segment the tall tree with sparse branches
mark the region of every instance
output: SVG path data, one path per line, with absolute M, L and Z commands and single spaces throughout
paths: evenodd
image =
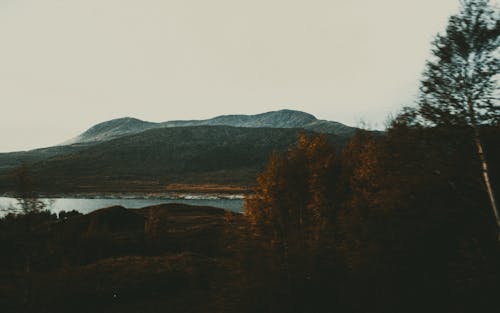
M 406 124 L 424 126 L 453 126 L 470 127 L 473 131 L 473 137 L 481 165 L 482 175 L 500 234 L 500 216 L 490 180 L 485 150 L 481 140 L 480 131 L 481 126 L 488 125 L 500 126 L 500 93 L 499 89 L 500 49 L 500 22 L 498 9 L 492 6 L 488 0 L 461 0 L 461 11 L 450 18 L 445 33 L 437 35 L 433 43 L 432 58 L 427 62 L 420 88 L 420 94 L 417 107 L 406 108 L 398 118 Z

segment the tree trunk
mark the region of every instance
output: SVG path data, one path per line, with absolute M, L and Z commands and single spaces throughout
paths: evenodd
M 500 242 L 500 214 L 499 214 L 493 189 L 490 180 L 489 175 L 488 164 L 485 155 L 483 146 L 480 137 L 478 127 L 475 125 L 473 125 L 474 133 L 474 139 L 482 169 L 483 178 L 489 198 L 490 204 L 492 208 L 496 220 L 498 235 L 498 239 Z
M 493 189 L 490 182 L 488 166 L 483 146 L 481 140 L 476 118 L 475 111 L 473 103 L 469 99 L 468 104 L 469 115 L 474 134 L 474 140 L 482 169 L 482 173 L 487 193 L 488 193 L 490 204 L 494 214 L 496 221 L 498 237 L 498 241 L 500 242 L 500 214 L 499 214 Z
M 289 259 L 289 246 L 288 239 L 285 237 L 283 240 L 282 244 L 283 254 L 283 264 L 284 268 L 287 278 L 287 284 L 289 288 L 291 285 L 291 277 Z

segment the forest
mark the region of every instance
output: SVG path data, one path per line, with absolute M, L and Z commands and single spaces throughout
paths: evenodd
M 165 310 L 172 312 L 317 312 L 337 310 L 345 312 L 470 312 L 485 311 L 496 303 L 500 278 L 498 232 L 481 179 L 480 168 L 470 130 L 444 128 L 418 129 L 398 125 L 382 137 L 359 132 L 340 153 L 321 135 L 301 135 L 286 153 L 272 155 L 267 167 L 259 176 L 255 192 L 247 197 L 244 215 L 208 207 L 194 207 L 171 204 L 133 210 L 117 207 L 106 208 L 86 215 L 70 212 L 57 215 L 29 209 L 37 206 L 27 200 L 28 215 L 11 214 L 0 220 L 0 239 L 3 249 L 1 261 L 1 305 L 4 312 L 157 312 Z M 491 181 L 500 180 L 500 135 L 497 126 L 481 129 L 491 165 Z

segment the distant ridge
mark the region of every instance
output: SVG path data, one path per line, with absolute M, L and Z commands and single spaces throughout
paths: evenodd
M 337 122 L 324 120 L 319 120 L 314 116 L 308 113 L 292 110 L 279 110 L 253 115 L 224 115 L 204 120 L 177 120 L 158 123 L 144 121 L 134 118 L 128 117 L 115 119 L 97 124 L 78 136 L 63 143 L 65 145 L 87 143 L 98 143 L 125 136 L 142 132 L 151 129 L 173 127 L 202 126 L 226 126 L 256 128 L 300 128 L 317 132 L 332 134 L 342 136 L 348 136 L 353 134 L 356 129 Z
M 110 120 L 95 125 L 76 137 L 65 142 L 61 145 L 67 145 L 79 143 L 101 142 L 120 137 L 141 132 L 153 128 L 157 127 L 157 123 L 143 121 L 135 118 L 127 117 Z
M 223 115 L 211 119 L 203 120 L 177 121 L 169 121 L 160 124 L 167 127 L 212 125 L 223 126 L 246 127 L 254 128 L 258 127 L 281 128 L 302 128 L 303 126 L 318 120 L 313 115 L 304 112 L 291 110 L 281 110 L 279 111 L 274 111 L 253 115 Z

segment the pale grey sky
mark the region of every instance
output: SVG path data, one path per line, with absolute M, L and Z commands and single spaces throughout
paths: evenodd
M 387 115 L 414 99 L 425 60 L 429 55 L 430 43 L 437 32 L 444 30 L 448 17 L 458 10 L 458 0 L 245 0 L 0 0 L 0 151 L 11 151 L 55 145 L 78 134 L 95 123 L 118 117 L 129 116 L 151 121 L 207 118 L 223 114 L 250 114 L 286 108 L 307 111 L 317 117 L 355 125 L 361 120 L 382 128 Z

